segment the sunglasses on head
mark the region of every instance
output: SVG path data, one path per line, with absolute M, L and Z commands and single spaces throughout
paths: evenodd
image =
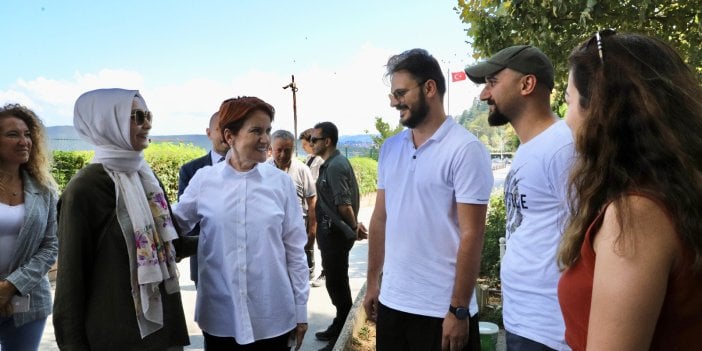
M 143 125 L 147 120 L 150 124 L 152 120 L 152 115 L 150 111 L 137 109 L 138 110 L 133 110 L 131 113 L 131 118 L 136 124 L 140 126 Z
M 589 48 L 592 44 L 596 44 L 597 49 L 599 58 L 601 63 L 604 64 L 604 47 L 603 42 L 604 38 L 611 36 L 616 34 L 616 30 L 611 28 L 607 28 L 596 32 L 588 41 L 585 46 L 585 48 Z

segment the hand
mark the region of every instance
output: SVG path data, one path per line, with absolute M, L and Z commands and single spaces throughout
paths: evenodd
M 360 241 L 368 238 L 368 231 L 364 224 L 360 222 L 358 222 L 357 229 L 356 228 L 357 236 L 357 241 Z
M 442 350 L 447 351 L 457 351 L 462 349 L 467 344 L 469 336 L 468 331 L 468 319 L 462 320 L 458 320 L 453 313 L 447 312 L 442 325 Z
M 296 339 L 295 351 L 300 350 L 304 337 L 308 328 L 308 324 L 306 323 L 298 323 L 295 330 L 292 332 L 295 333 L 295 341 Z
M 6 280 L 0 280 L 0 306 L 4 306 L 4 305 L 9 303 L 13 296 L 17 291 L 16 287 L 13 284 Z
M 8 302 L 3 305 L 0 305 L 0 317 L 9 317 L 13 314 L 13 310 L 11 302 L 8 301 Z
M 376 322 L 377 318 L 379 295 L 379 289 L 376 283 L 375 287 L 367 285 L 367 288 L 363 303 L 363 307 L 364 307 L 367 319 Z

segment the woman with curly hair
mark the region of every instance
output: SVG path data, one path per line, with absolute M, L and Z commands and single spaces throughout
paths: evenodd
M 21 105 L 10 104 L 0 108 L 0 350 L 37 350 L 39 345 L 46 320 L 52 309 L 51 292 L 47 273 L 56 260 L 58 247 L 56 235 L 56 185 L 51 175 L 42 123 L 33 111 Z
M 571 218 L 560 248 L 559 261 L 565 269 L 559 284 L 559 298 L 566 325 L 566 340 L 574 350 L 680 350 L 697 349 L 702 319 L 702 88 L 694 72 L 670 46 L 660 40 L 637 34 L 620 34 L 604 29 L 574 50 L 569 59 L 570 71 L 566 100 L 569 105 L 566 120 L 574 132 L 579 158 L 571 174 Z

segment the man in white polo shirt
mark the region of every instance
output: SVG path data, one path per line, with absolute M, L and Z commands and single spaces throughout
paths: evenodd
M 400 123 L 409 128 L 386 140 L 381 148 L 378 169 L 378 189 L 375 207 L 370 223 L 367 289 L 364 305 L 368 316 L 377 320 L 377 350 L 480 350 L 476 302 L 472 297 L 479 270 L 487 205 L 493 182 L 489 155 L 483 144 L 473 135 L 445 114 L 443 104 L 446 82 L 438 62 L 425 50 L 413 49 L 391 57 L 387 65 L 387 75 L 391 77 L 390 104 L 400 111 Z

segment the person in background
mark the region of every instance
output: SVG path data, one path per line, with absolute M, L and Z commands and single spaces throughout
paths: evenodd
M 367 315 L 377 322 L 377 350 L 480 350 L 477 305 L 473 293 L 480 266 L 487 206 L 493 183 L 490 158 L 486 148 L 476 137 L 445 114 L 443 104 L 446 82 L 437 60 L 424 49 L 413 49 L 388 58 L 386 75 L 391 79 L 390 105 L 400 112 L 400 121 L 407 129 L 385 141 L 381 148 L 378 167 L 378 192 L 370 224 L 367 287 L 364 305 Z
M 265 162 L 270 142 L 270 133 L 275 111 L 271 105 L 255 97 L 239 97 L 223 101 L 219 111 L 219 126 L 224 139 L 230 148 L 224 162 L 202 168 L 193 177 L 174 210 L 175 219 L 187 232 L 200 223 L 198 255 L 199 274 L 195 318 L 204 334 L 205 350 L 289 350 L 289 339 L 294 337 L 296 350 L 300 348 L 307 329 L 307 304 L 309 293 L 309 274 L 303 247 L 307 240 L 301 209 L 292 178 Z
M 178 196 L 180 198 L 196 171 L 203 167 L 215 164 L 219 162 L 223 161 L 229 147 L 222 138 L 222 134 L 219 128 L 219 117 L 217 111 L 211 117 L 209 121 L 209 125 L 206 129 L 206 134 L 212 145 L 211 149 L 206 155 L 190 161 L 182 165 L 179 171 Z M 198 268 L 197 263 L 197 256 L 194 255 L 189 258 L 190 264 L 190 277 L 197 287 Z M 190 236 L 197 236 L 199 233 L 199 224 L 191 232 L 186 235 Z
M 313 128 L 309 128 L 301 133 L 299 137 L 303 149 L 306 153 L 305 164 L 310 168 L 314 182 L 316 183 L 319 175 L 319 168 L 325 162 L 321 157 L 314 154 L 313 146 L 310 140 L 312 134 Z M 308 222 L 308 233 L 311 233 L 309 226 L 314 224 L 315 226 L 314 235 L 310 235 L 306 246 L 305 247 L 306 253 L 314 259 L 314 246 L 316 239 L 316 223 Z M 319 287 L 325 285 L 325 274 L 324 270 L 321 270 L 320 274 L 312 280 L 311 285 L 313 287 Z M 313 260 L 311 270 L 314 271 L 315 263 Z M 308 211 L 315 212 L 315 208 L 309 208 Z
M 38 350 L 46 320 L 52 309 L 51 289 L 47 273 L 56 260 L 58 248 L 56 233 L 56 185 L 50 173 L 49 160 L 42 123 L 33 111 L 21 105 L 9 104 L 0 108 L 0 350 Z
M 293 156 L 295 145 L 295 138 L 293 134 L 284 130 L 278 130 L 272 134 L 272 141 L 271 145 L 272 153 L 272 157 L 268 159 L 268 163 L 285 172 L 291 177 L 296 188 L 296 192 L 302 211 L 308 235 L 308 240 L 305 249 L 309 271 L 309 278 L 313 278 L 315 264 L 314 257 L 314 252 L 312 247 L 308 248 L 309 244 L 314 242 L 317 227 L 315 210 L 316 200 L 316 193 L 314 181 L 311 173 L 309 167 Z
M 328 329 L 315 333 L 316 339 L 329 342 L 321 351 L 333 349 L 335 344 L 352 306 L 352 300 L 348 275 L 349 253 L 356 240 L 367 239 L 367 232 L 364 226 L 357 221 L 360 201 L 358 184 L 351 163 L 337 150 L 338 128 L 331 121 L 316 124 L 310 138 L 314 153 L 324 159 L 316 185 L 318 196 L 316 209 L 317 221 L 317 239 L 321 254 L 323 270 L 326 274 L 326 288 L 332 303 L 336 308 L 336 315 Z
M 310 140 L 314 129 L 310 128 L 301 133 L 299 137 L 302 147 L 306 154 L 305 160 L 305 164 L 310 168 L 315 183 L 319 175 L 319 170 L 320 166 L 325 162 L 320 156 L 315 155 L 313 149 L 313 145 Z
M 698 76 L 669 44 L 647 36 L 602 30 L 574 49 L 569 58 L 569 75 L 566 99 L 568 106 L 566 120 L 573 132 L 578 157 L 571 175 L 571 216 L 559 252 L 559 262 L 566 268 L 559 283 L 558 292 L 566 327 L 565 339 L 574 350 L 698 350 L 702 318 L 702 171 L 702 86 Z
M 570 128 L 550 110 L 550 96 L 554 83 L 553 65 L 548 57 L 538 48 L 525 44 L 503 49 L 487 60 L 465 69 L 466 74 L 473 82 L 485 85 L 479 97 L 489 105 L 488 123 L 492 126 L 501 126 L 509 123 L 514 129 L 520 142 L 505 182 L 504 193 L 506 212 L 506 252 L 500 263 L 504 326 L 506 331 L 506 345 L 509 350 L 530 351 L 568 350 L 563 336 L 565 328 L 558 302 L 557 287 L 560 276 L 556 255 L 567 217 L 567 179 L 573 159 L 573 140 Z
M 141 94 L 137 90 L 114 89 L 99 89 L 83 93 L 74 104 L 74 127 L 83 139 L 95 145 L 95 155 L 91 162 L 74 176 L 63 191 L 58 204 L 58 226 L 59 252 L 53 322 L 57 344 L 61 350 L 178 350 L 190 343 L 181 300 L 176 262 L 176 246 L 180 244 L 171 216 L 165 192 L 143 156 L 143 150 L 148 147 L 152 116 Z M 180 258 L 192 253 L 194 244 L 187 248 L 178 246 Z

